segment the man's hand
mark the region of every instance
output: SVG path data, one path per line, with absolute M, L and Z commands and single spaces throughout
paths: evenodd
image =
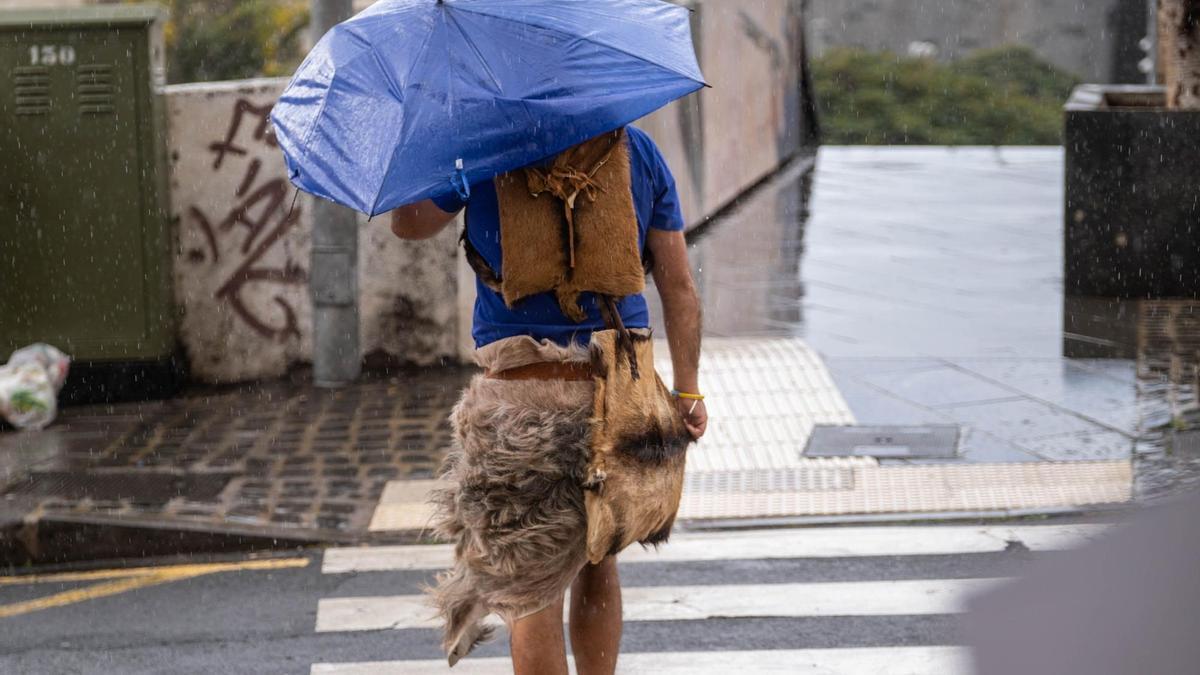
M 676 406 L 684 420 L 686 428 L 693 438 L 697 440 L 705 433 L 708 418 L 704 400 L 690 400 L 679 398 L 676 401 Z
M 677 391 L 699 394 L 698 372 L 701 332 L 701 317 L 700 304 L 687 256 L 687 248 L 683 233 L 651 229 L 647 236 L 647 245 L 654 259 L 653 277 L 661 299 L 674 374 L 674 387 Z M 707 425 L 707 413 L 703 401 L 677 399 L 677 405 L 692 436 L 698 440 L 704 433 Z
M 443 211 L 431 200 L 419 202 L 399 207 L 391 212 L 391 228 L 394 234 L 401 239 L 412 240 L 428 239 L 436 235 L 449 223 L 455 218 L 456 214 Z

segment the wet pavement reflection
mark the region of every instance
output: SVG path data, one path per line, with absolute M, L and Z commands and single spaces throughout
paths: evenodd
M 1156 305 L 1063 297 L 1062 152 L 1060 148 L 824 148 L 813 166 L 800 160 L 694 239 L 692 258 L 705 309 L 705 333 L 714 336 L 782 335 L 802 337 L 822 354 L 860 424 L 959 423 L 964 429 L 961 459 L 974 462 L 1103 459 L 1137 456 L 1148 472 L 1168 475 L 1188 467 L 1177 461 L 1154 472 L 1146 461 L 1180 456 L 1182 448 L 1197 445 L 1187 430 L 1194 423 L 1197 326 L 1194 302 Z M 1142 481 L 1145 494 L 1158 493 L 1183 483 Z M 1169 305 L 1171 321 L 1161 319 Z
M 1142 433 L 1137 446 L 1139 486 L 1143 494 L 1154 496 L 1200 487 L 1200 300 L 1143 300 L 1132 303 L 1136 308 L 1136 354 L 1139 410 L 1142 421 Z

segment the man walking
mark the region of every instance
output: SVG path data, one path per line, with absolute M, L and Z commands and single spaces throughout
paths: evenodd
M 498 612 L 509 626 L 514 670 L 518 675 L 568 673 L 562 624 L 564 592 L 571 587 L 570 636 L 577 669 L 581 675 L 614 673 L 621 634 L 621 597 L 615 554 L 589 564 L 587 513 L 584 506 L 594 408 L 592 332 L 613 328 L 646 339 L 649 323 L 647 303 L 641 293 L 643 262 L 651 271 L 661 298 L 673 369 L 675 406 L 692 440 L 703 436 L 708 418 L 697 380 L 700 340 L 700 309 L 682 232 L 683 224 L 673 178 L 652 139 L 636 128 L 628 127 L 584 143 L 544 163 L 470 186 L 470 198 L 448 197 L 408 205 L 392 211 L 392 230 L 403 239 L 424 239 L 438 234 L 464 207 L 467 211 L 463 242 L 476 273 L 478 295 L 474 312 L 475 360 L 485 371 L 471 382 L 452 415 L 457 441 L 442 470 L 447 487 L 436 496 L 438 533 L 455 543 L 456 564 L 431 591 L 446 623 L 445 646 L 452 665 L 489 634 L 481 619 Z

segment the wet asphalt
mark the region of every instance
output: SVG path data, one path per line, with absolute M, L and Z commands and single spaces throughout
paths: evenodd
M 441 658 L 436 631 L 419 629 L 316 634 L 314 627 L 320 598 L 412 594 L 433 578 L 427 573 L 397 571 L 327 575 L 320 572 L 321 551 L 300 551 L 283 557 L 308 560 L 306 567 L 271 571 L 236 571 L 185 580 L 0 620 L 0 673 L 309 673 L 310 664 Z M 950 615 L 904 616 L 709 619 L 704 621 L 646 621 L 627 624 L 622 649 L 626 652 L 687 651 L 943 645 L 961 644 L 960 620 Z M 1014 549 L 1002 552 L 943 556 L 887 556 L 846 559 L 734 560 L 687 563 L 645 563 L 621 566 L 622 582 L 626 587 L 680 584 L 701 585 L 913 579 L 963 579 L 1016 575 L 1032 561 L 1054 555 Z M 85 585 L 51 583 L 34 586 L 0 586 L 0 606 Z M 503 656 L 508 647 L 500 640 L 481 647 L 478 656 Z

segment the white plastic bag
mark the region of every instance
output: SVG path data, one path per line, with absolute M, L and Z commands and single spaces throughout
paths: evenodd
M 35 430 L 44 428 L 53 421 L 57 413 L 57 394 L 64 382 L 69 368 L 69 358 L 56 348 L 43 344 L 35 344 L 14 352 L 8 363 L 0 368 L 0 416 L 18 429 Z

